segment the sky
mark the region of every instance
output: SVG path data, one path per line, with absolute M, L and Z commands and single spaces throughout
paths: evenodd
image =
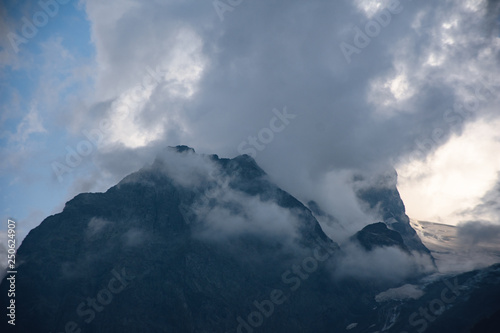
M 25 1 L 5 0 L 0 7 L 0 141 L 1 232 L 5 232 L 8 218 L 16 220 L 20 239 L 47 216 L 62 211 L 64 203 L 80 192 L 104 191 L 128 174 L 153 161 L 157 153 L 166 146 L 184 144 L 195 148 L 197 152 L 232 157 L 245 153 L 251 155 L 278 185 L 304 202 L 315 199 L 327 211 L 357 223 L 365 217 L 355 202 L 349 181 L 354 173 L 374 173 L 394 167 L 399 174 L 398 185 L 410 218 L 456 225 L 477 220 L 479 225 L 500 224 L 498 199 L 500 194 L 500 138 L 497 130 L 500 124 L 500 2 L 496 0 L 459 0 L 441 1 L 309 0 L 175 0 L 153 1 L 115 0 L 59 0 Z

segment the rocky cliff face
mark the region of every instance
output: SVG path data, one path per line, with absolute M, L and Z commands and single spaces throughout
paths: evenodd
M 357 185 L 357 195 L 360 200 L 367 205 L 368 208 L 378 214 L 389 229 L 396 231 L 400 234 L 409 250 L 419 252 L 431 256 L 430 252 L 422 242 L 413 228 L 411 227 L 409 218 L 406 214 L 404 204 L 397 188 L 397 174 L 395 170 L 391 172 L 387 172 L 371 179 L 367 179 L 362 176 L 357 176 L 354 181 Z
M 397 232 L 393 230 L 388 229 L 385 223 L 380 222 L 366 226 L 360 231 L 355 234 L 351 239 L 354 241 L 359 243 L 365 250 L 370 251 L 378 247 L 397 247 L 405 252 L 410 253 L 409 249 L 404 242 L 402 236 Z

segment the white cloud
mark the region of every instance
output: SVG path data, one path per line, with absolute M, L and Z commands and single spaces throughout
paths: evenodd
M 293 211 L 283 208 L 271 201 L 268 202 L 262 201 L 257 197 L 249 196 L 237 191 L 228 188 L 218 196 L 214 198 L 217 202 L 215 208 L 210 201 L 196 204 L 193 208 L 198 217 L 200 225 L 198 227 L 197 235 L 204 238 L 222 240 L 227 239 L 227 237 L 236 237 L 244 235 L 257 235 L 264 238 L 274 237 L 288 243 L 288 245 L 292 245 L 294 240 L 298 237 L 297 229 L 299 224 Z
M 340 171 L 331 171 L 319 179 L 315 180 L 311 180 L 310 197 L 307 199 L 316 201 L 323 210 L 340 221 L 340 224 L 328 224 L 322 223 L 322 227 L 325 233 L 332 239 L 337 242 L 342 242 L 367 225 L 372 223 L 377 222 L 377 217 L 364 212 L 360 205 L 357 197 L 352 186 L 353 172 L 346 170 Z
M 147 239 L 150 239 L 145 231 L 135 228 L 130 228 L 122 237 L 122 239 L 125 245 L 125 246 L 132 247 L 136 247 L 143 244 Z
M 47 132 L 43 125 L 39 112 L 35 105 L 31 107 L 31 108 L 28 114 L 24 116 L 22 120 L 17 127 L 16 133 L 10 136 L 10 140 L 17 143 L 22 144 L 26 143 L 26 142 L 32 134 L 41 133 L 45 133 Z
M 106 227 L 111 224 L 111 222 L 105 219 L 97 217 L 94 217 L 89 220 L 87 227 L 86 234 L 87 237 L 91 238 L 104 231 L 105 227 Z
M 119 143 L 131 148 L 143 147 L 154 141 L 162 138 L 165 134 L 165 129 L 172 125 L 172 120 L 177 118 L 177 112 L 170 107 L 157 117 L 153 123 L 144 124 L 141 120 L 150 108 L 156 108 L 155 101 L 152 97 L 154 93 L 168 97 L 172 100 L 178 100 L 189 99 L 196 92 L 198 82 L 201 78 L 206 62 L 201 52 L 202 42 L 199 36 L 192 30 L 188 28 L 181 28 L 172 38 L 168 49 L 161 59 L 145 64 L 142 73 L 132 85 L 117 96 L 113 96 L 114 100 L 109 111 L 109 118 L 113 125 L 113 129 L 110 134 L 107 141 L 114 143 Z M 101 81 L 96 84 L 105 86 Z
M 452 136 L 449 141 L 422 161 L 416 161 L 398 167 L 399 177 L 398 186 L 406 206 L 408 215 L 418 220 L 438 222 L 455 225 L 465 219 L 481 218 L 478 216 L 463 216 L 463 211 L 472 209 L 481 203 L 483 196 L 496 185 L 500 168 L 500 143 L 498 131 L 500 120 L 488 122 L 479 120 L 466 126 L 463 134 Z M 491 219 L 490 215 L 482 218 Z
M 394 2 L 394 0 L 356 0 L 354 1 L 358 9 L 362 12 L 369 18 L 373 17 L 376 14 L 385 8 L 392 2 Z
M 432 272 L 434 268 L 430 258 L 413 251 L 412 256 L 396 247 L 378 247 L 368 252 L 358 246 L 351 243 L 345 243 L 342 248 L 345 255 L 341 258 L 336 266 L 335 271 L 336 276 L 341 278 L 348 277 L 353 277 L 368 280 L 377 279 L 378 282 L 398 282 L 408 278 L 419 274 Z

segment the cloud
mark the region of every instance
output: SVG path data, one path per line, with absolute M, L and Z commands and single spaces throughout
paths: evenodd
M 111 222 L 105 219 L 100 218 L 96 217 L 92 217 L 88 223 L 88 225 L 86 231 L 86 235 L 88 238 L 92 238 L 98 234 L 104 231 L 107 226 L 111 224 Z
M 168 148 L 163 150 L 158 156 L 159 166 L 159 170 L 165 173 L 169 177 L 174 180 L 177 184 L 190 189 L 195 189 L 206 184 L 208 180 L 208 175 L 215 172 L 220 173 L 217 165 L 207 155 L 197 154 L 192 150 L 186 151 L 181 153 L 176 151 L 176 148 Z
M 483 196 L 475 207 L 467 209 L 461 211 L 461 214 L 464 220 L 473 218 L 480 219 L 493 222 L 494 223 L 500 223 L 500 204 L 498 198 L 500 194 L 500 172 L 497 176 L 497 180 L 496 185 Z
M 36 109 L 36 107 L 32 107 L 30 111 L 23 119 L 17 128 L 17 132 L 10 137 L 10 139 L 16 142 L 25 143 L 31 134 L 40 133 L 45 133 L 47 132 L 42 123 L 40 117 L 39 113 Z
M 226 240 L 224 239 L 248 235 L 255 235 L 265 239 L 276 239 L 290 246 L 299 236 L 298 228 L 300 224 L 294 211 L 281 207 L 273 201 L 263 201 L 258 197 L 250 196 L 238 191 L 227 188 L 222 192 L 211 199 L 213 200 L 203 200 L 194 204 L 192 208 L 197 216 L 198 224 L 195 228 L 195 234 L 199 237 L 214 240 Z
M 372 136 L 390 128 L 395 136 L 405 132 L 375 116 L 373 108 L 384 104 L 370 102 L 364 92 L 374 81 L 386 76 L 396 79 L 395 86 L 404 81 L 415 82 L 415 88 L 425 90 L 403 106 L 412 109 L 407 111 L 420 119 L 424 114 L 433 116 L 422 107 L 434 98 L 425 86 L 431 83 L 424 77 L 431 70 L 441 75 L 440 79 L 445 80 L 445 73 L 461 64 L 455 60 L 448 65 L 419 68 L 415 62 L 420 53 L 426 56 L 431 52 L 424 46 L 428 40 L 436 48 L 443 48 L 441 35 L 435 37 L 421 26 L 421 36 L 411 36 L 410 32 L 417 29 L 409 25 L 416 16 L 435 24 L 440 21 L 437 31 L 463 38 L 462 44 L 472 43 L 470 35 L 480 33 L 482 11 L 462 11 L 460 6 L 447 7 L 443 4 L 432 10 L 423 4 L 412 6 L 407 4 L 401 20 L 392 22 L 386 35 L 379 37 L 380 46 L 373 44 L 368 53 L 374 59 L 386 57 L 397 62 L 404 61 L 398 43 L 405 41 L 418 53 L 409 58 L 404 74 L 394 72 L 396 66 L 375 66 L 362 60 L 344 70 L 330 67 L 344 65 L 336 42 L 347 26 L 357 23 L 363 16 L 341 16 L 342 11 L 348 11 L 350 6 L 344 3 L 323 4 L 315 3 L 304 5 L 297 1 L 279 2 L 272 4 L 249 4 L 232 13 L 221 25 L 210 5 L 187 2 L 181 5 L 172 1 L 161 5 L 122 5 L 112 1 L 105 5 L 89 0 L 87 7 L 93 26 L 93 33 L 100 61 L 106 63 L 108 70 L 101 79 L 102 91 L 117 90 L 116 85 L 133 85 L 141 80 L 147 66 L 154 68 L 160 65 L 174 53 L 183 54 L 201 43 L 194 52 L 201 53 L 193 64 L 187 64 L 191 68 L 204 67 L 200 74 L 198 92 L 182 104 L 185 111 L 183 115 L 173 113 L 181 122 L 201 135 L 209 129 L 223 128 L 223 131 L 213 131 L 207 139 L 215 143 L 218 137 L 234 139 L 228 142 L 242 142 L 238 136 L 240 128 L 257 128 L 265 124 L 265 119 L 272 109 L 285 104 L 307 117 L 299 127 L 309 133 L 322 121 L 333 131 L 315 133 L 328 137 L 333 150 L 323 152 L 331 162 L 336 153 L 342 152 L 351 158 L 336 158 L 334 163 L 356 163 L 355 154 L 360 151 L 375 159 L 369 150 L 365 150 L 355 135 Z M 171 90 L 165 86 L 150 93 L 149 99 L 151 105 L 136 115 L 142 122 L 154 118 L 159 121 L 163 115 L 171 113 L 171 108 L 159 108 L 160 105 L 168 106 L 166 98 L 160 98 Z M 322 141 L 314 135 L 298 143 L 297 149 L 320 144 L 313 152 L 317 154 Z M 325 95 L 324 89 L 318 88 L 329 83 L 333 92 L 339 93 L 353 88 L 349 94 L 337 99 Z M 443 17 L 447 17 L 450 9 L 460 22 L 447 29 L 441 27 Z M 445 81 L 439 91 L 443 93 L 440 97 L 452 105 L 453 99 L 448 92 L 452 85 Z M 459 23 L 465 23 L 468 16 L 474 17 L 474 28 L 464 36 Z M 133 24 L 152 13 L 153 9 L 158 12 L 150 21 L 140 25 Z M 331 30 L 331 43 L 325 43 L 327 35 L 314 33 L 327 28 Z M 483 48 L 491 47 L 484 35 L 479 46 Z M 326 13 L 313 21 L 311 15 L 320 10 Z M 449 46 L 440 52 L 453 56 L 453 48 Z M 160 12 L 173 20 L 159 21 Z M 297 128 L 286 135 L 289 139 L 298 132 Z M 277 34 L 262 34 L 273 27 Z M 129 35 L 131 25 L 140 30 Z M 343 138 L 345 148 L 334 143 Z M 294 29 L 287 25 L 294 16 Z M 346 124 L 352 124 L 355 133 L 350 131 Z M 163 67 L 177 68 L 168 62 Z M 118 41 L 124 49 L 114 48 Z M 326 70 L 322 76 L 316 75 L 322 69 Z M 470 82 L 462 77 L 461 85 Z M 410 23 L 403 23 L 403 18 L 409 18 Z M 367 126 L 375 120 L 377 126 Z M 343 76 L 350 72 L 349 81 Z M 259 96 L 259 101 L 255 101 L 252 96 Z M 179 39 L 187 43 L 176 44 Z M 355 151 L 347 149 L 353 147 L 360 149 Z M 260 18 L 252 24 L 252 18 Z M 156 111 L 149 110 L 154 104 Z M 380 140 L 387 137 L 376 135 Z M 285 81 L 292 84 L 278 84 Z M 269 90 L 272 86 L 281 88 Z M 272 73 L 268 70 L 272 63 Z M 143 52 L 147 45 L 148 53 Z
M 403 10 L 367 48 L 348 67 L 338 46 L 341 41 L 352 42 L 354 33 L 349 27 L 365 24 L 381 8 L 373 2 L 335 3 L 288 1 L 269 3 L 250 3 L 238 7 L 221 22 L 210 4 L 171 1 L 160 4 L 148 4 L 88 1 L 86 5 L 92 25 L 92 35 L 97 49 L 97 60 L 105 70 L 99 72 L 97 82 L 100 97 L 114 101 L 106 113 L 120 125 L 110 139 L 131 147 L 157 145 L 155 139 L 172 142 L 172 138 L 204 152 L 215 152 L 228 156 L 236 156 L 238 144 L 268 124 L 274 108 L 286 107 L 298 117 L 258 155 L 257 160 L 280 186 L 303 199 L 321 197 L 304 191 L 304 184 L 310 182 L 318 190 L 325 179 L 336 185 L 333 174 L 351 170 L 372 168 L 410 153 L 415 149 L 415 140 L 439 126 L 444 128 L 443 114 L 449 106 L 470 101 L 475 95 L 470 90 L 471 79 L 483 79 L 498 88 L 498 80 L 490 70 L 497 67 L 495 55 L 499 45 L 485 2 L 432 4 L 401 2 Z M 162 74 L 156 87 L 138 92 L 139 101 L 133 105 L 127 102 L 129 92 L 147 76 L 146 68 L 159 68 Z M 443 134 L 443 142 L 465 126 L 464 122 Z M 483 105 L 476 113 L 480 118 L 493 112 Z M 356 206 L 349 203 L 344 207 L 352 207 L 351 221 L 359 217 Z M 329 202 L 342 202 L 340 195 Z M 432 172 L 442 176 L 441 169 Z
M 131 228 L 123 234 L 122 238 L 125 245 L 125 246 L 132 247 L 136 247 L 143 244 L 145 242 L 150 239 L 145 231 L 135 228 Z
M 353 184 L 353 180 L 355 173 L 349 170 L 342 170 L 340 171 L 332 171 L 321 176 L 316 179 L 310 179 L 302 184 L 302 188 L 299 194 L 299 198 L 304 202 L 311 200 L 315 201 L 324 212 L 333 217 L 335 221 L 317 215 L 315 216 L 320 222 L 324 232 L 334 241 L 341 243 L 365 226 L 380 220 L 378 214 L 374 212 L 366 212 L 360 204 Z
M 475 206 L 483 205 L 483 197 L 489 192 L 489 203 L 498 198 L 498 192 L 491 191 L 498 181 L 498 175 L 500 171 L 500 159 L 496 153 L 500 148 L 500 143 L 497 131 L 500 121 L 488 122 L 480 120 L 467 124 L 461 135 L 453 135 L 448 142 L 438 148 L 425 159 L 412 162 L 398 169 L 399 173 L 398 187 L 408 208 L 408 215 L 418 220 L 438 222 L 455 225 L 465 219 L 481 218 L 479 211 L 480 207 L 474 211 Z
M 357 245 L 350 243 L 346 243 L 341 245 L 344 254 L 338 262 L 338 266 L 335 269 L 335 276 L 338 278 L 352 277 L 364 280 L 375 280 L 381 283 L 397 283 L 405 280 L 405 279 L 434 271 L 434 266 L 429 256 L 423 255 L 416 252 L 409 254 L 396 247 L 380 247 L 376 248 L 371 251 L 366 251 Z
M 467 221 L 469 222 L 462 223 L 457 226 L 457 234 L 459 241 L 467 245 L 486 244 L 498 245 L 498 241 L 500 238 L 500 225 L 484 221 Z

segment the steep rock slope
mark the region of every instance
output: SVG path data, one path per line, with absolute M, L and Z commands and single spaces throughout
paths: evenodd
M 393 169 L 393 172 L 388 172 L 372 179 L 367 179 L 359 174 L 355 179 L 355 185 L 358 184 L 356 193 L 359 199 L 367 205 L 370 210 L 374 211 L 381 216 L 382 220 L 389 228 L 398 232 L 402 237 L 407 247 L 412 251 L 416 251 L 432 257 L 430 252 L 422 242 L 413 228 L 411 227 L 409 218 L 406 214 L 404 204 L 397 188 L 397 173 Z

